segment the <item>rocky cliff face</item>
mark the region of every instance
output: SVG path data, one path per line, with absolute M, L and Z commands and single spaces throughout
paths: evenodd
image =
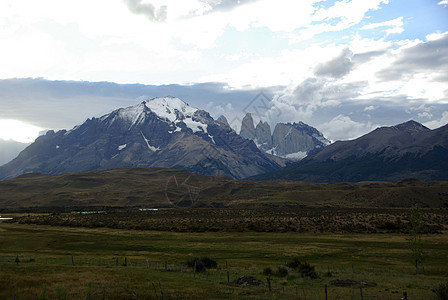
M 331 143 L 316 129 L 302 122 L 296 123 L 278 123 L 275 127 L 274 131 L 271 136 L 271 128 L 267 122 L 260 121 L 254 129 L 252 116 L 247 113 L 243 120 L 240 135 L 248 139 L 253 140 L 258 147 L 266 153 L 277 156 L 294 160 L 299 160 L 314 152 L 318 151 L 326 146 Z
M 268 150 L 273 148 L 273 140 L 271 134 L 271 130 L 270 125 L 266 122 L 260 121 L 257 125 L 255 129 L 255 141 L 258 147 L 262 150 L 266 152 Z
M 97 169 L 108 169 L 126 167 L 175 167 L 201 174 L 225 174 L 235 178 L 242 178 L 278 169 L 280 166 L 261 152 L 251 140 L 244 139 L 229 127 L 225 119 L 215 120 L 205 111 L 194 108 L 177 98 L 165 97 L 145 101 L 135 106 L 119 109 L 99 118 L 88 119 L 85 123 L 68 131 L 64 130 L 56 132 L 52 131 L 41 137 L 19 154 L 17 158 L 0 168 L 0 179 L 11 178 L 25 173 L 36 172 L 51 174 L 58 174 L 70 172 L 79 172 Z

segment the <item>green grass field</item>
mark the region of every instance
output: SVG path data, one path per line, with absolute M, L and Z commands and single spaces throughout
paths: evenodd
M 406 234 L 364 234 L 227 232 L 183 233 L 125 230 L 100 228 L 96 229 L 0 223 L 0 299 L 320 299 L 324 299 L 324 286 L 328 285 L 328 299 L 360 299 L 360 287 L 333 287 L 329 281 L 336 279 L 353 279 L 359 281 L 375 282 L 378 286 L 363 288 L 363 299 L 401 299 L 405 290 L 409 299 L 433 299 L 435 295 L 431 289 L 448 280 L 448 234 L 425 235 L 422 240 L 426 259 L 420 274 L 415 275 L 415 270 L 410 261 Z M 294 258 L 298 258 L 315 266 L 320 278 L 314 280 L 303 278 L 293 270 L 288 270 L 288 277 L 271 276 L 271 292 L 266 285 L 256 287 L 248 286 L 244 287 L 227 284 L 227 271 L 231 281 L 243 275 L 254 276 L 266 283 L 266 276 L 262 274 L 264 268 L 269 267 L 275 270 Z M 208 256 L 217 260 L 219 269 L 210 269 L 208 273 L 195 274 L 184 264 L 190 256 Z

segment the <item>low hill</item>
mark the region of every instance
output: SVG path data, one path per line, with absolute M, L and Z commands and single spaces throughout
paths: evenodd
M 32 174 L 23 175 L 14 179 L 0 182 L 0 211 L 22 210 L 26 211 L 35 208 L 54 208 L 71 210 L 79 208 L 124 207 L 157 208 L 188 207 L 219 207 L 234 208 L 289 207 L 302 208 L 323 207 L 327 208 L 408 207 L 418 203 L 420 207 L 430 207 L 435 208 L 448 207 L 448 182 L 423 182 L 416 180 L 407 180 L 396 183 L 376 182 L 344 183 L 314 183 L 291 181 L 274 181 L 256 182 L 235 180 L 223 175 L 196 175 L 173 168 L 123 168 L 110 170 L 98 170 L 81 173 L 56 175 Z

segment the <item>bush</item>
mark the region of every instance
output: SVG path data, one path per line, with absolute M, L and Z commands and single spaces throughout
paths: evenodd
M 314 279 L 318 278 L 317 274 L 315 270 L 315 267 L 310 265 L 310 264 L 305 262 L 304 264 L 303 262 L 299 268 L 299 272 L 301 273 L 302 277 L 308 277 L 312 279 Z
M 277 272 L 277 274 L 276 275 L 280 277 L 286 277 L 288 274 L 288 270 L 284 267 L 279 266 Z
M 306 262 L 302 263 L 299 259 L 295 258 L 295 259 L 287 264 L 288 267 L 294 270 L 296 270 L 300 273 L 302 277 L 308 277 L 312 279 L 314 279 L 318 278 L 317 274 L 315 270 L 315 267 Z
M 297 270 L 301 264 L 300 259 L 299 261 L 296 257 L 295 259 L 287 264 L 287 267 L 292 269 Z
M 196 272 L 205 272 L 207 268 L 211 269 L 212 268 L 217 268 L 217 262 L 214 260 L 208 257 L 199 257 L 201 258 L 195 257 L 191 257 L 187 259 L 187 266 L 191 268 L 194 268 L 196 263 Z
M 272 269 L 270 267 L 266 267 L 263 271 L 263 275 L 264 275 L 268 276 L 273 274 Z
M 431 290 L 437 295 L 437 299 L 442 300 L 448 300 L 448 281 L 445 283 L 444 283 L 441 284 L 437 287 Z

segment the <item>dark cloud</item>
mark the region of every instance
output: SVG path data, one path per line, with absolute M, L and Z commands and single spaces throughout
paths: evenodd
M 346 75 L 350 72 L 354 65 L 353 60 L 352 62 L 353 53 L 350 49 L 346 48 L 340 53 L 340 55 L 333 59 L 324 63 L 322 63 L 316 66 L 314 72 L 316 76 L 330 77 L 334 78 L 338 78 L 342 77 Z
M 435 72 L 440 74 L 434 79 L 443 82 L 447 82 L 448 76 L 448 34 L 445 34 L 442 38 L 418 44 L 402 51 L 396 61 L 386 68 L 377 73 L 378 77 L 385 81 L 405 79 L 419 73 L 431 73 Z
M 360 90 L 367 86 L 367 82 L 355 82 L 340 84 L 324 78 L 308 78 L 296 87 L 293 93 L 296 103 L 301 105 L 306 104 L 310 104 L 318 106 L 328 106 L 324 104 L 330 101 L 341 101 L 350 100 L 359 96 Z
M 152 4 L 148 3 L 142 3 L 142 0 L 124 0 L 130 11 L 135 14 L 138 14 L 146 16 L 150 21 L 157 21 L 162 22 L 166 20 L 167 16 L 167 6 L 162 6 L 157 9 Z
M 385 50 L 371 51 L 362 53 L 358 53 L 354 55 L 353 54 L 352 61 L 355 65 L 365 63 L 371 60 L 372 58 L 383 55 L 387 53 L 387 52 L 386 48 Z

